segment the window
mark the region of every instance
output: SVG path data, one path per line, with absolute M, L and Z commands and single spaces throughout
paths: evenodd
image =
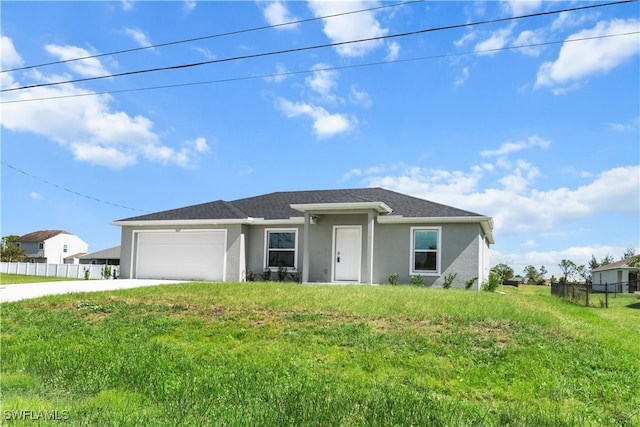
M 44 242 L 40 242 L 39 245 L 39 249 L 42 250 L 44 249 Z
M 411 231 L 412 258 L 411 263 L 411 273 L 439 274 L 440 268 L 440 228 L 417 228 L 413 227 Z
M 266 230 L 266 268 L 275 268 L 284 267 L 295 270 L 297 253 L 297 234 L 296 230 L 275 230 Z
M 67 245 L 64 245 L 63 248 L 63 252 L 66 253 L 67 253 L 68 250 Z

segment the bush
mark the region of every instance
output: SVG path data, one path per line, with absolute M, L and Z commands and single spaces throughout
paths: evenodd
M 399 283 L 399 278 L 400 274 L 398 273 L 393 273 L 389 275 L 388 279 L 388 283 L 391 285 L 398 285 Z
M 465 281 L 465 289 L 469 290 L 470 289 L 472 288 L 474 284 L 478 279 L 478 277 L 477 276 Z
M 263 281 L 269 281 L 271 276 L 271 271 L 269 268 L 265 268 L 265 270 L 260 274 Z
M 285 280 L 288 274 L 287 267 L 283 266 L 285 265 L 280 264 L 277 271 L 278 279 L 281 282 Z
M 501 275 L 491 270 L 488 280 L 482 283 L 481 288 L 482 290 L 490 292 L 493 292 L 502 284 Z
M 448 289 L 452 287 L 453 282 L 455 279 L 457 275 L 457 273 L 456 273 L 451 272 L 444 276 L 444 280 L 443 287 L 444 289 Z
M 252 282 L 256 280 L 256 274 L 250 269 L 246 271 L 245 276 L 245 280 L 248 282 Z
M 420 286 L 418 287 L 424 286 L 424 276 L 420 275 L 412 275 L 410 279 L 410 281 L 411 285 L 416 286 Z

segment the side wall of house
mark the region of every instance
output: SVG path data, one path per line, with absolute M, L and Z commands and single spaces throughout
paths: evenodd
M 399 283 L 411 283 L 411 227 L 439 227 L 441 233 L 440 264 L 440 274 L 424 274 L 424 284 L 428 286 L 442 286 L 445 275 L 452 273 L 457 274 L 452 286 L 463 288 L 467 280 L 478 277 L 473 288 L 477 290 L 480 279 L 479 274 L 484 269 L 483 262 L 488 253 L 481 253 L 484 235 L 479 224 L 430 224 L 426 225 L 414 224 L 376 224 L 375 228 L 374 271 L 373 283 L 387 283 L 390 274 L 399 273 Z

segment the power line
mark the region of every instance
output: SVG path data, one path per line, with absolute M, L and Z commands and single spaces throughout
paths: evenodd
M 18 168 L 4 162 L 0 161 L 0 164 L 16 171 L 24 175 L 42 182 L 46 184 L 77 196 L 83 197 L 87 199 L 105 204 L 116 207 L 139 212 L 144 213 L 150 213 L 150 212 L 110 202 L 97 198 L 78 192 L 38 177 Z
M 246 29 L 211 35 L 203 36 L 158 44 L 92 55 L 50 62 L 4 70 L 0 70 L 0 73 L 17 71 L 67 63 L 77 61 L 121 54 L 174 45 L 215 38 L 240 34 L 268 29 L 272 29 L 290 25 L 295 25 L 303 23 L 360 13 L 401 6 L 426 1 L 424 0 L 411 0 L 409 1 L 363 9 L 318 17 L 304 19 L 277 24 Z
M 578 42 L 583 41 L 640 34 L 640 31 L 587 37 L 557 41 L 552 41 L 521 45 L 464 52 L 450 53 L 420 57 L 360 64 L 341 66 L 318 68 L 307 70 L 284 72 L 273 74 L 268 74 L 212 80 L 165 85 L 108 91 L 76 94 L 4 101 L 0 101 L 0 104 L 6 104 L 72 98 L 141 91 L 155 90 L 173 88 L 222 83 L 280 77 L 303 74 L 307 74 L 320 71 L 327 71 L 351 69 L 418 61 L 450 57 L 472 55 L 510 50 L 524 49 L 564 43 Z
M 192 63 L 146 69 L 132 71 L 109 75 L 91 77 L 55 82 L 43 83 L 0 90 L 0 92 L 7 92 L 27 89 L 88 81 L 154 72 L 190 68 L 210 64 L 228 62 L 237 60 L 250 59 L 268 56 L 318 49 L 379 40 L 403 37 L 431 32 L 488 24 L 521 19 L 544 16 L 558 13 L 590 9 L 614 5 L 636 2 L 638 0 L 623 0 L 621 1 L 563 9 L 504 18 L 500 18 L 469 23 L 430 28 L 408 32 L 349 41 L 340 42 L 275 51 L 261 53 Z

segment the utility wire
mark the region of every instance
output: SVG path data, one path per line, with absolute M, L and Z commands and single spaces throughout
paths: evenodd
M 44 179 L 40 178 L 11 165 L 4 162 L 0 161 L 0 164 L 16 171 L 31 178 L 35 179 L 44 183 L 51 186 L 67 192 L 77 196 L 83 197 L 87 199 L 105 204 L 116 207 L 139 212 L 146 213 L 150 213 L 150 212 L 117 204 L 100 199 L 78 192 L 48 181 Z
M 412 0 L 398 3 L 353 11 L 340 13 L 318 17 L 304 19 L 277 24 L 246 29 L 211 35 L 203 36 L 175 41 L 140 47 L 86 56 L 81 57 L 38 64 L 3 70 L 0 70 L 0 73 L 10 72 L 61 64 L 77 61 L 115 55 L 180 44 L 208 39 L 221 37 L 281 27 L 337 17 L 395 7 L 423 2 L 426 0 Z
M 521 45 L 464 52 L 451 53 L 403 59 L 351 65 L 319 68 L 310 70 L 305 70 L 239 77 L 235 77 L 223 79 L 165 85 L 108 91 L 76 94 L 4 101 L 0 101 L 0 105 L 5 104 L 49 100 L 72 98 L 131 92 L 163 89 L 183 87 L 251 80 L 281 77 L 312 73 L 320 71 L 327 71 L 351 69 L 418 61 L 450 57 L 499 52 L 500 51 L 513 50 L 546 46 L 550 45 L 616 37 L 640 34 L 640 31 L 587 37 L 557 41 L 552 41 Z
M 622 1 L 568 8 L 553 11 L 541 12 L 504 18 L 500 18 L 469 23 L 437 27 L 408 32 L 349 41 L 340 42 L 297 48 L 220 59 L 163 67 L 139 70 L 109 75 L 92 77 L 24 86 L 0 90 L 0 92 L 7 92 L 27 89 L 88 81 L 161 71 L 189 68 L 211 64 L 283 54 L 351 44 L 387 39 L 403 37 L 431 32 L 446 30 L 479 25 L 543 16 L 565 12 L 590 9 L 614 5 L 636 2 L 638 0 L 622 0 Z

